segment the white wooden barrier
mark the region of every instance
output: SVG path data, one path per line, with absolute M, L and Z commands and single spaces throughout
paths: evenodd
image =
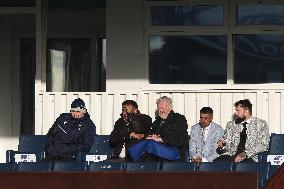
M 189 128 L 199 120 L 199 110 L 204 106 L 210 106 L 214 111 L 214 122 L 218 123 L 224 128 L 234 112 L 234 102 L 245 98 L 250 99 L 253 105 L 253 115 L 266 120 L 269 125 L 271 133 L 283 133 L 284 125 L 284 90 L 210 90 L 206 91 L 170 92 L 131 92 L 99 93 L 93 92 L 89 93 L 85 92 L 81 93 L 70 92 L 60 93 L 40 93 L 36 95 L 35 120 L 35 134 L 46 134 L 56 118 L 63 112 L 69 112 L 71 102 L 76 98 L 80 97 L 85 101 L 89 114 L 96 125 L 98 134 L 110 134 L 113 128 L 114 123 L 121 112 L 121 104 L 124 100 L 129 99 L 137 101 L 140 111 L 151 116 L 153 120 L 156 107 L 156 99 L 165 95 L 171 97 L 173 101 L 174 111 L 178 112 L 186 116 Z

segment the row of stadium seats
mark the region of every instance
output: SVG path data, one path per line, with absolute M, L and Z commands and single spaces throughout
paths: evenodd
M 17 162 L 17 156 L 24 154 L 31 154 L 30 159 L 32 156 L 38 161 L 44 158 L 44 147 L 46 136 L 44 135 L 21 135 L 19 139 L 18 151 L 8 150 L 6 153 L 6 162 Z M 282 145 L 284 142 L 284 134 L 278 134 L 272 133 L 270 139 L 269 151 L 259 154 L 259 162 L 265 162 L 270 161 L 266 158 L 270 155 L 284 155 L 284 145 Z M 112 150 L 109 145 L 109 135 L 96 135 L 94 143 L 91 147 L 89 154 L 93 154 L 106 155 L 108 159 L 112 154 Z M 276 162 L 281 163 L 284 158 L 279 156 L 279 157 L 276 156 Z M 79 157 L 78 160 L 83 162 L 86 158 L 84 157 Z
M 44 147 L 46 139 L 46 135 L 21 135 L 19 138 L 19 142 L 18 149 L 17 151 L 9 150 L 6 151 L 6 162 L 18 162 L 17 158 L 18 159 L 21 159 L 20 155 L 24 155 L 27 159 L 26 161 L 28 161 L 32 158 L 34 162 L 39 161 L 43 159 L 45 155 L 44 152 Z M 95 140 L 93 144 L 90 149 L 89 154 L 93 154 L 106 155 L 108 159 L 112 154 L 112 150 L 109 144 L 109 140 L 110 136 L 108 135 L 96 135 Z M 87 158 L 79 156 L 77 161 L 83 161 Z M 23 156 L 22 159 L 26 159 Z
M 122 170 L 131 171 L 180 171 L 182 172 L 189 171 L 245 171 L 258 172 L 259 176 L 259 184 L 261 189 L 265 182 L 265 181 L 271 177 L 277 170 L 283 161 L 284 153 L 284 134 L 276 134 L 272 133 L 270 139 L 270 147 L 268 152 L 261 153 L 259 159 L 261 163 L 251 164 L 242 163 L 234 164 L 230 164 L 204 163 L 198 164 L 187 162 L 183 163 L 179 162 L 171 163 L 167 162 L 162 164 L 158 163 L 132 163 L 104 162 L 86 162 L 86 157 L 85 155 L 78 159 L 80 161 L 71 163 L 63 162 L 54 163 L 46 162 L 40 162 L 44 156 L 44 144 L 46 139 L 45 135 L 24 135 L 20 136 L 19 141 L 18 151 L 7 150 L 6 159 L 8 163 L 0 165 L 0 170 L 2 165 L 4 171 L 6 166 L 8 171 L 86 171 L 124 171 Z M 104 155 L 109 158 L 112 154 L 112 150 L 109 145 L 109 135 L 96 135 L 95 141 L 90 150 L 90 154 Z M 267 163 L 269 155 L 275 155 L 273 165 Z M 39 162 L 37 163 L 21 163 L 21 161 L 25 162 Z M 104 159 L 97 158 L 98 161 L 100 161 Z M 14 164 L 14 162 L 18 162 L 18 164 Z
M 204 171 L 209 172 L 238 171 L 253 172 L 257 172 L 259 177 L 259 188 L 262 188 L 267 180 L 272 177 L 278 167 L 273 166 L 269 163 L 264 162 L 256 163 L 230 163 L 220 162 L 212 163 L 204 162 L 199 164 L 190 162 L 153 162 L 149 163 L 135 162 L 112 162 L 103 161 L 99 162 L 90 162 L 89 164 L 86 162 L 22 162 L 17 164 L 15 163 L 4 163 L 0 164 L 0 172 L 11 172 L 15 171 L 20 172 L 43 172 L 58 171 L 62 172 L 93 171 L 128 171 L 151 172 L 155 171 L 178 172 L 185 172 Z

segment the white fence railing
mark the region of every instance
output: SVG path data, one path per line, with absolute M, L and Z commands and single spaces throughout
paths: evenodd
M 186 116 L 189 128 L 199 120 L 199 110 L 204 106 L 210 106 L 214 111 L 214 122 L 218 123 L 224 128 L 234 112 L 234 102 L 245 98 L 250 99 L 253 105 L 253 115 L 265 119 L 268 123 L 270 128 L 270 132 L 279 133 L 283 133 L 284 125 L 284 90 L 269 90 L 265 91 L 261 90 L 211 90 L 207 91 L 172 92 L 143 92 L 133 93 L 129 92 L 125 93 L 98 93 L 94 92 L 88 93 L 85 92 L 81 93 L 72 92 L 64 93 L 40 93 L 36 95 L 35 120 L 35 134 L 46 134 L 56 118 L 63 112 L 69 112 L 71 102 L 78 97 L 82 98 L 85 102 L 89 113 L 96 125 L 98 134 L 109 134 L 112 130 L 114 123 L 121 112 L 121 104 L 124 100 L 129 99 L 137 101 L 140 111 L 151 116 L 153 120 L 156 107 L 156 99 L 165 95 L 171 97 L 173 100 L 174 111 L 178 112 Z

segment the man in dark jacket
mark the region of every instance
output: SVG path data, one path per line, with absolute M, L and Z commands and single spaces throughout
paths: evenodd
M 178 160 L 185 161 L 185 154 L 188 148 L 188 133 L 187 131 L 188 127 L 186 117 L 178 113 L 175 113 L 172 109 L 172 101 L 169 97 L 163 96 L 156 101 L 157 107 L 157 113 L 158 115 L 152 125 L 151 134 L 146 138 L 150 141 L 143 141 L 138 144 L 134 146 L 130 149 L 130 153 L 132 158 L 140 161 L 152 161 L 169 160 L 173 161 Z
M 88 152 L 92 144 L 93 144 L 96 132 L 96 128 L 95 125 L 90 118 L 89 114 L 87 112 L 84 101 L 79 98 L 72 101 L 70 113 L 64 113 L 59 116 L 54 123 L 47 134 L 47 138 L 45 150 L 46 152 L 46 159 L 51 160 L 74 161 L 76 156 L 80 152 Z
M 110 135 L 110 145 L 113 149 L 113 154 L 112 159 L 119 159 L 121 153 L 124 146 L 125 144 L 126 154 L 122 154 L 121 157 L 125 156 L 125 160 L 128 161 L 130 160 L 129 155 L 128 157 L 127 149 L 134 144 L 135 144 L 141 140 L 146 138 L 146 134 L 150 131 L 152 122 L 152 120 L 150 116 L 143 114 L 142 115 L 138 109 L 138 106 L 136 102 L 132 100 L 127 100 L 122 103 L 122 112 L 120 116 L 121 116 L 115 123 L 114 128 Z

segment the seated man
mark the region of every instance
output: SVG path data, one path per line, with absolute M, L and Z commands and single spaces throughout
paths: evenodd
M 94 141 L 96 130 L 95 124 L 91 120 L 84 103 L 82 99 L 79 98 L 72 101 L 70 113 L 64 113 L 59 116 L 54 123 L 47 134 L 47 139 L 45 148 L 46 154 L 46 160 L 55 160 L 70 161 L 74 161 L 76 156 L 79 152 L 83 152 L 87 153 Z
M 135 160 L 144 161 L 152 161 L 169 160 L 174 161 L 179 159 L 183 161 L 185 160 L 185 154 L 188 148 L 188 135 L 187 131 L 188 127 L 186 118 L 182 115 L 174 112 L 172 109 L 172 100 L 168 97 L 164 96 L 156 100 L 157 108 L 157 113 L 158 115 L 152 125 L 152 129 L 149 136 L 146 138 L 147 140 L 142 141 L 129 149 L 131 157 Z
M 217 144 L 218 140 L 222 138 L 224 133 L 224 132 L 223 128 L 219 125 L 213 122 L 212 123 L 213 117 L 213 110 L 209 107 L 203 107 L 200 111 L 200 122 L 192 126 L 190 134 L 189 150 L 189 154 L 192 161 L 195 162 L 211 162 L 216 158 L 220 155 L 216 152 Z
M 145 134 L 149 132 L 151 128 L 152 120 L 150 116 L 143 114 L 142 115 L 138 109 L 138 106 L 136 102 L 132 100 L 127 100 L 122 103 L 122 112 L 120 116 L 121 116 L 115 123 L 114 128 L 110 135 L 110 145 L 114 150 L 113 154 L 112 159 L 118 159 L 121 157 L 125 157 L 125 160 L 128 161 L 130 160 L 127 151 L 129 147 L 138 142 L 146 136 Z M 126 154 L 121 154 L 124 146 L 125 146 L 125 150 Z
M 225 152 L 224 154 L 214 160 L 216 162 L 220 161 L 235 162 L 257 162 L 258 158 L 257 154 L 261 152 L 267 151 L 269 144 L 269 138 L 270 138 L 268 125 L 267 125 L 266 121 L 252 116 L 252 103 L 247 99 L 242 100 L 238 101 L 234 104 L 235 108 L 234 118 L 233 121 L 228 122 L 225 130 L 224 139 L 218 140 L 218 145 L 220 149 L 223 148 L 222 151 Z

